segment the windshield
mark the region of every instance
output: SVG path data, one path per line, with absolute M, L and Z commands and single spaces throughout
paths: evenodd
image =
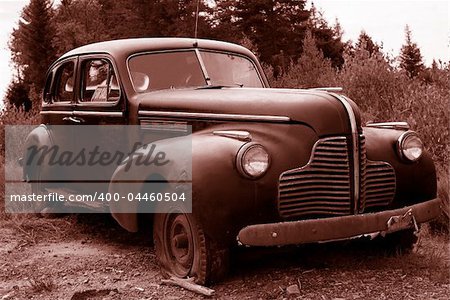
M 212 85 L 227 85 L 233 86 L 235 85 L 249 87 L 262 87 L 262 84 L 255 67 L 251 61 L 246 58 L 228 53 L 224 53 L 201 51 L 201 56 L 203 60 Z
M 191 87 L 218 86 L 229 86 L 262 87 L 262 84 L 255 67 L 249 59 L 236 55 L 225 53 L 203 51 L 199 52 L 203 61 L 207 73 L 210 78 L 205 78 L 200 62 L 195 50 L 186 51 L 151 53 L 140 54 L 130 58 L 128 63 L 131 81 L 136 92 L 140 93 L 157 90 L 166 89 L 173 89 Z
M 133 85 L 136 92 L 144 92 L 154 90 L 173 88 L 180 88 L 192 86 L 200 86 L 207 85 L 197 57 L 194 51 L 185 51 L 183 52 L 172 52 L 145 54 L 132 57 L 129 61 L 130 74 Z

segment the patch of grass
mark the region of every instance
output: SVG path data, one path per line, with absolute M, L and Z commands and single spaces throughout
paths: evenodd
M 426 265 L 429 271 L 430 276 L 437 282 L 444 283 L 450 283 L 450 260 L 449 235 L 436 235 L 426 226 L 422 232 L 417 248 L 417 255 L 411 258 L 416 260 L 414 265 L 414 260 L 409 264 L 411 268 L 417 264 L 418 266 L 422 266 Z
M 33 245 L 38 243 L 43 240 L 47 241 L 60 239 L 66 236 L 72 229 L 72 221 L 66 218 L 47 219 L 39 217 L 34 214 L 10 214 L 0 225 L 3 227 L 7 227 L 12 228 L 17 235 L 22 239 L 25 244 Z
M 28 283 L 30 284 L 31 288 L 34 293 L 40 293 L 45 291 L 48 292 L 52 291 L 54 289 L 55 285 L 52 279 L 47 277 L 43 277 L 45 278 L 35 279 L 28 279 Z
M 437 234 L 448 235 L 450 231 L 449 229 L 450 225 L 450 207 L 449 192 L 450 186 L 449 173 L 442 168 L 438 168 L 438 197 L 441 201 L 442 208 L 442 212 L 440 216 L 435 220 L 430 223 L 430 228 L 432 233 Z

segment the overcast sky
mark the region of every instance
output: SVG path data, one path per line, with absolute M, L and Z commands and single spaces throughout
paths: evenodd
M 448 0 L 435 1 L 377 0 L 315 0 L 314 3 L 316 7 L 324 11 L 324 16 L 330 23 L 334 23 L 335 18 L 337 17 L 344 31 L 344 39 L 356 40 L 360 32 L 364 29 L 376 42 L 383 43 L 385 52 L 389 52 L 396 56 L 404 40 L 404 27 L 408 23 L 412 31 L 413 41 L 417 42 L 428 66 L 434 58 L 449 62 L 450 58 L 449 40 L 450 34 L 450 25 L 449 21 L 450 9 Z M 10 65 L 10 54 L 7 48 L 7 41 L 12 30 L 17 24 L 21 10 L 29 1 L 0 0 L 0 99 L 2 99 L 12 75 Z

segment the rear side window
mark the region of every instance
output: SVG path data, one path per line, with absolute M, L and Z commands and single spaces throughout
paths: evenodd
M 51 91 L 50 93 L 52 78 L 53 80 L 53 72 L 49 72 L 47 77 L 43 93 L 43 96 L 44 102 L 49 103 L 51 100 Z
M 120 91 L 117 78 L 111 63 L 105 59 L 92 59 L 86 60 L 82 63 L 82 79 L 81 102 L 114 102 L 118 100 L 120 96 Z
M 72 101 L 73 97 L 74 89 L 74 69 L 75 65 L 73 61 L 65 63 L 58 67 L 55 77 L 55 88 L 54 93 L 53 102 L 68 102 Z

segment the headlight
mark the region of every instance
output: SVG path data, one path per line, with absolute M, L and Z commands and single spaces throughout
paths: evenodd
M 408 161 L 413 162 L 417 161 L 422 155 L 423 151 L 423 144 L 421 140 L 415 132 L 411 131 L 407 131 L 401 135 L 398 139 L 397 146 L 400 157 Z
M 244 177 L 254 178 L 258 178 L 265 174 L 269 166 L 270 161 L 268 153 L 262 145 L 253 143 L 245 145 L 239 150 L 236 163 L 238 169 Z

